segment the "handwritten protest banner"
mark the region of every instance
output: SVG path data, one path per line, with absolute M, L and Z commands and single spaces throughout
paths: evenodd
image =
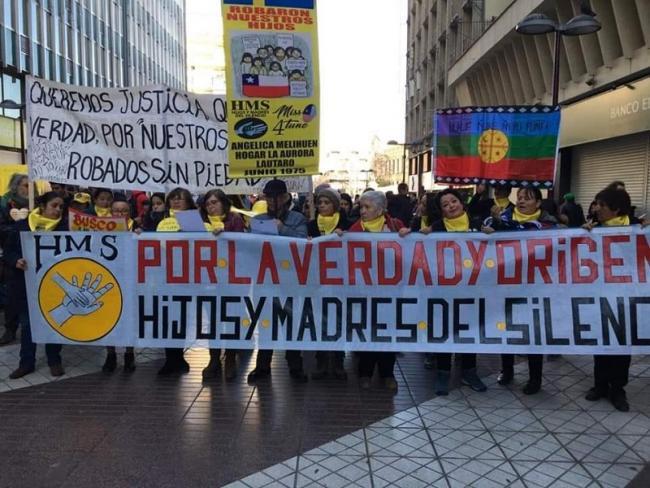
M 228 134 L 225 97 L 221 95 L 197 95 L 168 88 L 162 85 L 126 88 L 91 88 L 68 85 L 27 77 L 26 83 L 28 164 L 31 178 L 61 183 L 128 190 L 167 191 L 180 186 L 199 193 L 218 187 L 231 194 L 261 193 L 266 181 L 257 177 L 234 179 L 229 176 L 228 155 Z M 309 191 L 309 181 L 304 177 L 291 182 L 291 191 L 302 192 Z
M 117 231 L 124 231 L 128 230 L 128 219 L 125 217 L 100 217 L 95 215 L 91 215 L 70 208 L 68 211 L 68 223 L 70 231 L 106 231 L 110 232 Z
M 235 177 L 292 176 L 317 174 L 319 157 L 319 83 L 316 8 L 316 0 L 222 0 L 225 39 L 227 91 L 229 116 L 228 124 L 231 143 L 229 149 L 230 173 Z
M 28 233 L 23 241 L 23 252 L 29 264 L 26 274 L 32 329 L 35 341 L 157 347 L 182 347 L 198 342 L 211 347 L 316 350 L 440 351 L 506 353 L 643 354 L 650 353 L 650 232 L 637 228 L 605 228 L 589 233 L 583 230 L 525 232 L 485 235 L 476 233 L 398 237 L 394 235 L 357 233 L 303 240 L 227 232 L 216 237 L 208 233 L 131 234 L 127 233 Z

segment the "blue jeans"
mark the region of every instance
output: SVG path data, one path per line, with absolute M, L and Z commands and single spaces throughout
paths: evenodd
M 32 340 L 31 330 L 28 311 L 24 310 L 19 313 L 19 320 L 21 328 L 21 339 L 20 362 L 20 366 L 26 369 L 34 369 L 36 358 L 36 345 Z M 48 365 L 51 366 L 61 364 L 62 360 L 60 354 L 62 348 L 62 344 L 46 344 L 45 347 Z

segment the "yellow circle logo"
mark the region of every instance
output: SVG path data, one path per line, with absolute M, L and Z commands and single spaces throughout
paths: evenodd
M 90 342 L 98 340 L 110 333 L 118 322 L 121 315 L 123 302 L 121 290 L 116 278 L 107 268 L 93 260 L 82 258 L 70 258 L 57 263 L 46 272 L 41 281 L 38 296 L 41 313 L 51 328 L 66 338 L 77 342 Z
M 509 142 L 506 134 L 501 131 L 494 129 L 488 129 L 480 135 L 478 144 L 479 156 L 482 162 L 491 164 L 496 163 L 505 158 L 509 148 Z

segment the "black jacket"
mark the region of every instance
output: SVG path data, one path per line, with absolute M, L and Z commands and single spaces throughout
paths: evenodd
M 23 232 L 31 232 L 28 224 L 28 220 L 24 219 L 16 223 L 12 231 L 9 233 L 4 251 L 5 268 L 8 300 L 12 300 L 18 311 L 26 311 L 28 307 L 27 303 L 24 271 L 16 268 L 17 261 L 23 257 L 21 242 L 21 236 Z M 54 230 L 57 231 L 68 231 L 68 224 L 66 220 L 62 219 Z M 35 263 L 28 263 L 28 266 L 33 266 Z

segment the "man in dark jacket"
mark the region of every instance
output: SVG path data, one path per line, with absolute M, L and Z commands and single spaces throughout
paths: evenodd
M 408 194 L 408 186 L 405 182 L 398 185 L 398 194 L 389 199 L 388 206 L 388 212 L 391 217 L 396 218 L 403 222 L 405 226 L 409 226 L 413 215 L 414 206 Z

